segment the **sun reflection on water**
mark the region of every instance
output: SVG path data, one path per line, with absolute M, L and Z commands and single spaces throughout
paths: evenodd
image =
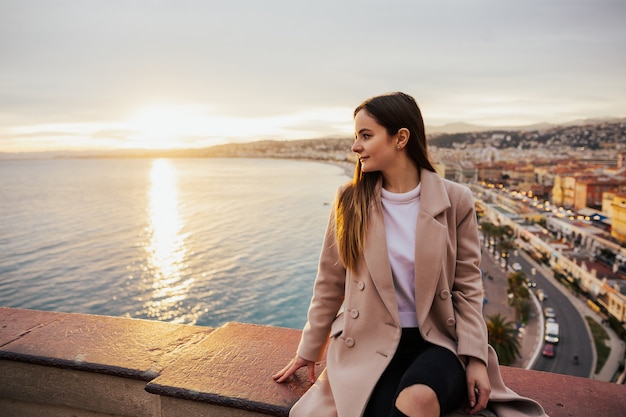
M 148 267 L 152 277 L 151 293 L 144 305 L 144 310 L 149 317 L 164 321 L 179 322 L 189 322 L 190 318 L 181 311 L 183 302 L 187 297 L 194 280 L 183 276 L 184 262 L 187 251 L 185 244 L 185 237 L 182 233 L 183 223 L 179 211 L 177 183 L 177 172 L 170 162 L 164 159 L 158 159 L 153 162 L 150 175 L 151 183 L 149 194 L 149 232 L 151 236 L 149 244 L 146 248 L 148 255 Z

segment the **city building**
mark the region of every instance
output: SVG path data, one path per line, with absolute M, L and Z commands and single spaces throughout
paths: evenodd
M 626 194 L 615 194 L 611 207 L 612 214 L 611 221 L 611 236 L 621 243 L 626 243 Z
M 603 175 L 597 176 L 590 176 L 576 179 L 574 176 L 574 194 L 573 196 L 574 202 L 573 206 L 574 210 L 580 210 L 587 207 L 601 210 L 602 204 L 603 193 L 609 193 L 626 192 L 626 178 L 622 177 L 611 177 Z

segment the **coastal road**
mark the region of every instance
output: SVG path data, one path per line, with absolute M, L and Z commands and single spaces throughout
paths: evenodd
M 552 358 L 540 356 L 532 369 L 537 370 L 588 378 L 592 375 L 595 365 L 593 361 L 592 339 L 585 320 L 570 300 L 575 295 L 565 294 L 555 285 L 561 285 L 554 278 L 545 276 L 538 263 L 520 250 L 511 256 L 511 264 L 516 262 L 520 264 L 525 275 L 538 285 L 533 290 L 542 289 L 549 297 L 541 301 L 542 309 L 546 307 L 552 307 L 556 315 L 556 320 L 560 328 L 560 340 L 556 347 L 556 355 Z M 579 363 L 575 364 L 573 360 L 575 354 L 579 357 Z

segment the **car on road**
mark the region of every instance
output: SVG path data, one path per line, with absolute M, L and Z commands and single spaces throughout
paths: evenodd
M 556 354 L 555 349 L 555 345 L 551 343 L 545 343 L 543 348 L 542 355 L 549 358 L 553 358 L 555 355 Z
M 556 315 L 553 308 L 549 307 L 545 307 L 547 308 L 544 308 L 544 317 L 547 319 L 553 318 L 552 319 L 556 318 Z
M 518 263 L 517 262 L 512 264 L 512 269 L 517 272 L 521 271 L 522 270 L 522 266 Z
M 559 324 L 553 321 L 550 321 L 546 323 L 545 328 L 544 340 L 549 343 L 551 343 L 555 344 L 559 343 L 560 338 L 559 333 Z
M 539 300 L 542 301 L 547 300 L 548 298 L 548 294 L 544 291 L 541 289 L 537 289 L 536 291 L 536 295 Z

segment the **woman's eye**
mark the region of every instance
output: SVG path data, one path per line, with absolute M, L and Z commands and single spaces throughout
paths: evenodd
M 366 140 L 370 138 L 372 136 L 368 134 L 363 134 L 362 136 L 364 140 Z

